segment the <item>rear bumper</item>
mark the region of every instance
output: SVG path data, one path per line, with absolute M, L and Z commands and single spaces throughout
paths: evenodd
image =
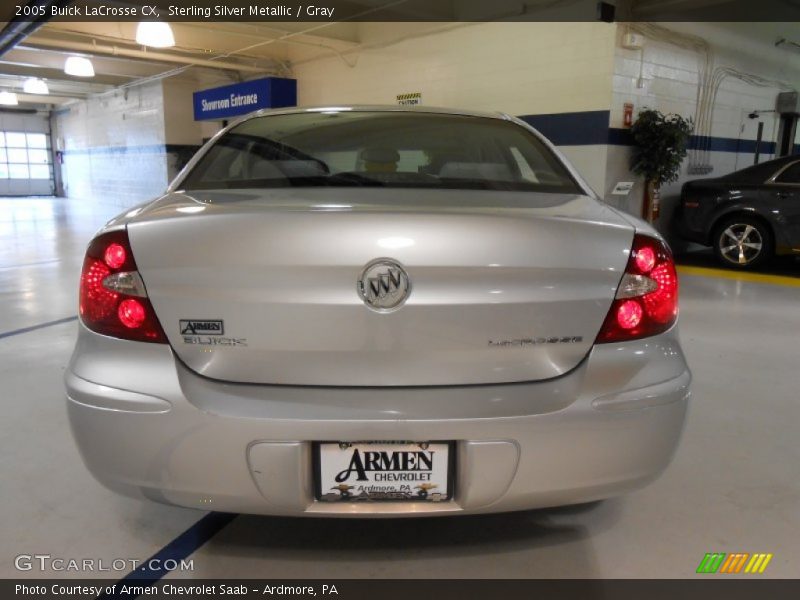
M 232 512 L 303 516 L 411 516 L 500 512 L 584 502 L 620 494 L 650 482 L 666 468 L 678 444 L 686 412 L 691 378 L 674 331 L 637 342 L 596 346 L 579 367 L 561 378 L 542 382 L 484 386 L 411 388 L 327 388 L 222 384 L 199 377 L 179 363 L 168 346 L 121 341 L 94 334 L 81 327 L 79 341 L 65 378 L 71 427 L 83 459 L 94 476 L 107 487 L 124 494 L 182 506 Z M 321 440 L 456 440 L 455 498 L 439 503 L 329 503 L 314 500 L 310 443 Z

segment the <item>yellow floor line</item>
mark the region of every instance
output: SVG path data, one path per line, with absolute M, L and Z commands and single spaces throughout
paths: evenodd
M 791 277 L 758 273 L 733 271 L 727 270 L 702 267 L 680 265 L 676 268 L 680 274 L 721 278 L 726 279 L 793 287 L 800 287 L 800 278 Z

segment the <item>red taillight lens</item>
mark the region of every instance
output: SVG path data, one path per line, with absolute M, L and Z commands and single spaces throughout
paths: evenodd
M 605 343 L 632 340 L 658 334 L 667 330 L 676 322 L 678 310 L 678 280 L 672 255 L 664 244 L 657 239 L 642 235 L 636 235 L 626 270 L 614 301 L 597 338 L 596 343 Z
M 127 254 L 125 249 L 121 244 L 115 243 L 111 243 L 105 248 L 104 255 L 104 262 L 112 269 L 118 269 L 122 267 L 125 262 Z
M 141 327 L 144 323 L 146 319 L 146 311 L 140 301 L 136 299 L 129 298 L 121 302 L 118 308 L 118 316 L 123 325 L 131 329 L 135 329 Z
M 629 330 L 636 328 L 641 322 L 643 314 L 643 310 L 641 304 L 635 300 L 626 300 L 617 308 L 617 323 L 622 329 Z
M 657 290 L 642 297 L 646 313 L 655 323 L 672 325 L 677 317 L 677 302 L 678 284 L 676 271 L 671 259 L 669 263 L 661 263 L 648 274 L 659 285 Z
M 104 335 L 143 342 L 167 343 L 166 336 L 147 297 L 141 283 L 125 229 L 100 235 L 91 242 L 86 253 L 80 280 L 79 307 L 82 322 L 91 330 Z M 123 276 L 134 283 L 124 288 L 114 279 Z
M 103 319 L 112 314 L 117 304 L 118 294 L 103 287 L 102 282 L 112 272 L 104 262 L 96 260 L 89 261 L 87 256 L 81 278 L 80 301 L 80 311 L 82 316 L 94 321 Z
M 648 246 L 644 246 L 634 253 L 634 257 L 636 265 L 640 272 L 646 274 L 650 272 L 655 265 L 656 259 L 656 254 L 652 247 Z

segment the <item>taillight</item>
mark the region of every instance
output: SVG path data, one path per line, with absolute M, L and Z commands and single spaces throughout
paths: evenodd
M 136 266 L 126 230 L 117 230 L 100 235 L 91 242 L 87 250 L 81 274 L 79 298 L 79 309 L 82 322 L 91 330 L 104 335 L 131 340 L 158 343 L 167 343 L 166 336 L 155 314 Z
M 678 281 L 672 254 L 662 242 L 654 238 L 642 235 L 636 235 L 625 273 L 619 285 L 614 300 L 595 343 L 605 343 L 631 340 L 659 334 L 669 329 L 676 322 L 678 310 Z

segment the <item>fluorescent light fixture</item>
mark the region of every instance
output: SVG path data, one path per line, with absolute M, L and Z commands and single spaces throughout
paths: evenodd
M 416 243 L 413 239 L 400 236 L 392 236 L 390 237 L 382 238 L 377 241 L 377 245 L 389 249 L 398 249 L 412 246 Z
M 18 105 L 18 99 L 16 93 L 6 91 L 2 91 L 0 94 L 0 105 L 10 106 L 14 106 Z
M 93 65 L 90 60 L 84 57 L 76 56 L 69 56 L 66 60 L 64 70 L 65 74 L 81 77 L 93 77 L 95 73 Z
M 168 23 L 156 21 L 148 21 L 146 22 L 140 22 L 137 27 L 136 36 L 136 42 L 141 45 L 160 48 L 175 46 L 175 41 L 172 29 Z
M 49 94 L 49 89 L 45 81 L 41 79 L 32 77 L 27 79 L 26 79 L 23 85 L 23 89 L 26 94 L 38 94 L 45 95 Z
M 312 208 L 318 209 L 329 210 L 342 210 L 351 209 L 353 205 L 345 204 L 318 204 L 316 205 L 312 205 Z
M 333 114 L 344 111 L 351 111 L 353 107 L 340 107 L 332 106 L 330 107 L 318 107 L 306 109 L 306 112 L 321 112 L 327 114 Z

